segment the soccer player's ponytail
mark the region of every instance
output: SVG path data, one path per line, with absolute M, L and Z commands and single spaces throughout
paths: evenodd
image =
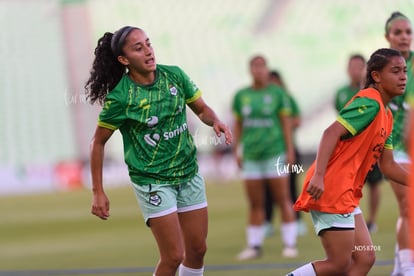
M 128 26 L 124 26 L 113 34 L 109 32 L 107 32 L 99 39 L 94 52 L 95 56 L 89 78 L 85 85 L 86 97 L 91 104 L 97 102 L 102 105 L 106 96 L 118 83 L 126 71 L 126 67 L 118 61 L 117 57 L 123 55 L 122 48 L 124 45 L 126 38 L 131 31 L 139 28 Z
M 98 41 L 97 46 L 94 52 L 95 56 L 89 78 L 85 86 L 87 99 L 92 105 L 96 102 L 102 105 L 106 96 L 116 85 L 120 80 L 125 71 L 125 66 L 122 65 L 113 54 L 111 48 L 111 41 L 113 34 L 107 31 Z
M 371 56 L 367 63 L 366 81 L 364 89 L 374 85 L 375 81 L 372 77 L 372 72 L 377 71 L 381 71 L 388 63 L 391 57 L 398 56 L 402 56 L 402 54 L 397 50 L 389 48 L 383 48 L 375 51 Z

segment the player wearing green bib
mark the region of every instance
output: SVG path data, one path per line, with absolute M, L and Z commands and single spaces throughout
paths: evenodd
M 281 231 L 284 248 L 282 254 L 286 257 L 297 257 L 296 245 L 297 225 L 289 191 L 288 175 L 289 171 L 287 164 L 292 165 L 294 160 L 294 151 L 291 131 L 289 99 L 281 88 L 271 83 L 269 79 L 269 71 L 266 64 L 266 60 L 261 56 L 255 56 L 250 61 L 250 70 L 253 80 L 253 84 L 237 92 L 233 101 L 233 112 L 235 116 L 235 144 L 236 156 L 239 166 L 241 167 L 249 203 L 249 220 L 247 228 L 247 248 L 236 257 L 240 260 L 245 260 L 259 257 L 264 239 L 264 232 L 265 212 L 264 208 L 265 198 L 265 182 L 269 183 L 272 195 L 280 207 L 282 220 Z
M 231 132 L 217 117 L 213 111 L 203 100 L 199 89 L 180 68 L 174 66 L 156 65 L 154 52 L 149 39 L 143 30 L 135 27 L 125 26 L 113 34 L 108 32 L 98 41 L 91 75 L 86 85 L 88 99 L 93 103 L 97 101 L 103 105 L 91 146 L 91 168 L 93 193 L 92 213 L 105 221 L 109 216 L 109 201 L 104 191 L 102 178 L 103 162 L 105 144 L 114 132 L 119 129 L 123 137 L 124 157 L 142 213 L 156 240 L 160 254 L 160 259 L 153 275 L 175 275 L 177 271 L 179 276 L 203 275 L 208 222 L 207 213 L 207 203 L 203 178 L 199 175 L 196 154 L 196 148 L 188 129 L 186 114 L 186 104 L 190 107 L 204 123 L 212 127 L 218 136 L 224 133 L 227 144 L 231 143 L 232 137 Z
M 301 122 L 301 115 L 299 107 L 295 99 L 292 94 L 288 92 L 288 89 L 280 73 L 275 70 L 269 72 L 270 82 L 282 88 L 288 98 L 291 112 L 290 113 L 290 118 L 292 130 L 294 152 L 295 156 L 295 163 L 298 164 L 300 163 L 300 154 L 296 145 L 295 140 L 295 130 L 300 126 Z M 265 231 L 265 237 L 272 237 L 275 231 L 273 224 L 274 211 L 275 201 L 272 196 L 268 183 L 266 183 L 265 188 L 265 223 L 264 227 Z M 298 171 L 289 171 L 289 185 L 290 195 L 293 202 L 296 201 L 298 195 L 297 188 L 297 177 L 299 173 Z M 295 212 L 298 230 L 298 235 L 305 235 L 307 231 L 306 223 L 301 220 L 301 212 Z
M 399 12 L 394 12 L 387 20 L 385 26 L 385 37 L 389 43 L 391 48 L 399 50 L 405 58 L 407 66 L 407 83 L 405 93 L 392 101 L 389 105 L 394 117 L 393 132 L 394 159 L 398 162 L 408 171 L 410 167 L 410 160 L 405 143 L 404 135 L 408 109 L 407 96 L 412 94 L 414 89 L 413 62 L 414 55 L 411 51 L 412 33 L 413 32 L 410 20 L 404 15 Z M 404 187 L 395 182 L 390 181 L 396 196 L 399 208 L 399 218 L 397 224 L 397 241 L 393 275 L 414 275 L 414 265 L 413 258 L 414 252 L 409 243 L 410 235 L 413 231 L 409 229 L 409 224 L 408 191 L 408 187 Z

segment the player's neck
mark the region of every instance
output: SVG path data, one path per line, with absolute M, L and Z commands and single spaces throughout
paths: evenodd
M 259 90 L 264 88 L 267 87 L 269 83 L 268 82 L 264 82 L 257 81 L 253 82 L 252 87 L 255 90 Z
M 155 79 L 155 72 L 150 72 L 147 74 L 142 74 L 132 71 L 131 70 L 128 74 L 129 76 L 135 83 L 143 85 L 149 85 L 153 83 Z

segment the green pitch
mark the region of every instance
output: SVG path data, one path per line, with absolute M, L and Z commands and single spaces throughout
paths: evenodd
M 91 193 L 87 190 L 39 195 L 4 197 L 0 198 L 0 275 L 108 275 L 112 276 L 143 275 L 151 275 L 152 268 L 158 259 L 156 245 L 149 230 L 144 224 L 131 187 L 106 189 L 111 202 L 111 218 L 107 221 L 101 221 L 90 214 Z M 235 260 L 235 256 L 245 245 L 246 201 L 241 181 L 222 183 L 207 181 L 207 191 L 209 203 L 209 225 L 208 252 L 206 256 L 206 275 L 282 275 L 298 265 L 324 256 L 319 240 L 314 234 L 308 213 L 303 215 L 308 227 L 308 234 L 298 239 L 299 257 L 293 260 L 285 259 L 281 256 L 281 243 L 279 231 L 265 242 L 263 257 L 254 261 L 240 262 Z M 369 275 L 390 275 L 395 241 L 395 224 L 398 212 L 396 201 L 388 183 L 381 183 L 382 197 L 378 220 L 378 232 L 372 235 L 373 242 L 377 247 L 377 263 Z M 275 226 L 279 227 L 279 212 L 276 212 Z M 366 211 L 366 199 L 361 204 L 362 211 Z

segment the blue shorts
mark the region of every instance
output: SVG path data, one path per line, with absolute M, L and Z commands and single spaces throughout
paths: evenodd
M 164 216 L 176 212 L 186 212 L 207 207 L 207 203 L 204 179 L 198 172 L 188 183 L 170 185 L 166 184 L 157 185 L 153 184 L 143 185 L 132 184 L 145 221 L 148 226 L 148 219 Z

